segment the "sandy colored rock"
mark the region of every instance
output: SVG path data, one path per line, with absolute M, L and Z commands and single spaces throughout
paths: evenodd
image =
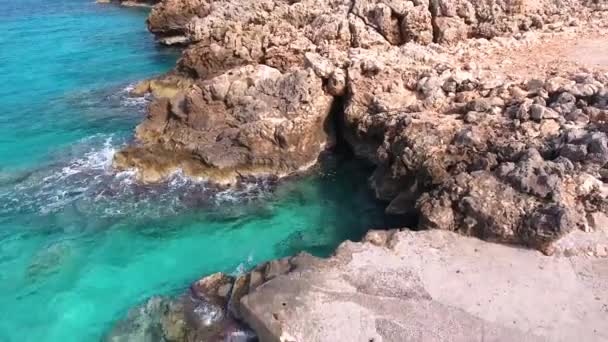
M 608 330 L 603 322 L 606 312 L 605 298 L 608 294 L 608 288 L 602 285 L 608 278 L 605 259 L 567 258 L 546 257 L 538 252 L 482 242 L 473 238 L 464 238 L 450 232 L 437 231 L 419 232 L 402 231 L 394 234 L 385 246 L 346 242 L 338 250 L 336 255 L 313 267 L 301 267 L 269 281 L 242 299 L 245 320 L 256 330 L 262 341 L 403 341 L 406 337 L 415 341 L 443 340 L 458 341 L 568 341 L 578 338 L 590 341 L 599 341 L 608 338 Z
M 330 121 L 330 112 L 333 99 L 323 92 L 321 80 L 310 69 L 287 73 L 282 73 L 276 69 L 263 65 L 242 67 L 212 79 L 198 82 L 179 95 L 169 99 L 160 99 L 151 105 L 148 118 L 137 128 L 136 136 L 142 144 L 124 150 L 115 155 L 114 165 L 120 169 L 138 168 L 140 179 L 147 181 L 158 181 L 179 169 L 189 175 L 225 184 L 234 184 L 240 177 L 268 175 L 283 176 L 314 165 L 320 153 L 333 144 L 334 139 Z
M 499 242 L 522 244 L 550 253 L 552 243 L 571 232 L 589 229 L 588 218 L 606 209 L 606 197 L 579 190 L 585 176 L 601 182 L 608 153 L 604 121 L 608 114 L 606 95 L 608 81 L 602 72 L 601 43 L 607 34 L 602 9 L 591 2 L 547 0 L 539 1 L 475 1 L 304 0 L 299 2 L 222 0 L 220 6 L 205 0 L 166 0 L 156 6 L 149 17 L 149 27 L 161 39 L 190 42 L 173 73 L 163 78 L 142 83 L 136 90 L 151 92 L 158 98 L 150 107 L 148 118 L 136 130 L 137 143 L 116 154 L 114 164 L 119 169 L 136 169 L 142 182 L 157 182 L 180 170 L 193 177 L 228 185 L 248 177 L 271 176 L 280 177 L 307 169 L 317 161 L 318 156 L 338 140 L 345 141 L 357 156 L 377 165 L 370 183 L 378 199 L 388 202 L 387 213 L 418 220 L 420 229 L 444 229 Z

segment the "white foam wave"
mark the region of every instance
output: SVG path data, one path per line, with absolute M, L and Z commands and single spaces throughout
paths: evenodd
M 174 173 L 163 183 L 149 185 L 141 184 L 137 181 L 136 172 L 131 170 L 117 172 L 112 166 L 114 155 L 124 142 L 112 136 L 102 136 L 98 135 L 83 139 L 64 154 L 74 156 L 63 164 L 34 172 L 24 180 L 0 192 L 0 210 L 11 212 L 26 210 L 47 214 L 61 211 L 69 206 L 74 205 L 77 211 L 107 217 L 130 215 L 142 216 L 147 215 L 158 216 L 175 214 L 184 209 L 194 206 L 216 206 L 230 212 L 244 203 L 264 198 L 272 190 L 273 182 L 260 181 L 240 184 L 229 189 L 220 189 L 201 179 L 192 179 L 179 170 Z
M 122 99 L 121 100 L 121 105 L 123 105 L 129 107 L 142 107 L 148 104 L 150 100 L 149 100 L 147 96 L 143 96 L 145 97 L 126 97 Z
M 254 261 L 253 254 L 254 253 L 250 253 L 247 258 L 246 262 L 241 262 L 232 273 L 233 276 L 239 276 L 244 274 L 250 269 L 254 266 L 253 259 Z
M 123 88 L 121 92 L 129 94 L 136 88 L 134 87 L 138 84 L 136 82 L 128 84 L 125 88 Z
M 83 157 L 74 159 L 67 166 L 63 167 L 59 176 L 61 178 L 67 177 L 81 173 L 95 171 L 110 171 L 114 155 L 116 152 L 116 148 L 113 144 L 113 137 L 108 137 L 103 144 L 102 149 L 92 149 L 86 153 Z
M 120 102 L 122 106 L 142 108 L 150 102 L 151 98 L 148 94 L 141 96 L 134 96 L 132 93 L 138 83 L 131 83 L 124 88 L 118 93 L 121 98 Z

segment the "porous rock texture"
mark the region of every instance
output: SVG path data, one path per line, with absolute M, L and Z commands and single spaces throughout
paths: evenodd
M 210 79 L 197 81 L 185 91 L 171 98 L 161 98 L 150 106 L 148 118 L 137 128 L 136 136 L 143 145 L 125 149 L 115 160 L 118 164 L 125 163 L 137 167 L 143 180 L 149 182 L 159 181 L 178 167 L 182 168 L 188 175 L 210 178 L 215 182 L 233 184 L 238 177 L 262 174 L 285 175 L 315 163 L 319 155 L 334 139 L 328 119 L 332 104 L 332 97 L 323 92 L 321 79 L 310 69 L 305 69 L 283 73 L 276 69 L 265 65 L 245 65 Z
M 608 5 L 607 1 L 561 0 L 530 1 L 520 0 L 300 0 L 162 0 L 152 11 L 147 25 L 163 44 L 175 42 L 188 46 L 171 74 L 142 84 L 139 90 L 157 92 L 148 116 L 136 131 L 137 142 L 114 156 L 116 168 L 137 168 L 142 181 L 158 182 L 177 169 L 217 183 L 232 184 L 247 176 L 271 175 L 282 176 L 311 167 L 323 151 L 342 141 L 356 156 L 376 166 L 369 182 L 377 198 L 387 203 L 387 214 L 416 219 L 415 231 L 370 232 L 364 243 L 345 243 L 326 261 L 305 255 L 273 261 L 237 277 L 215 274 L 211 279 L 226 279 L 225 283 L 197 292 L 192 288 L 180 301 L 221 296 L 223 301 L 206 299 L 222 317 L 208 326 L 205 314 L 180 326 L 184 333 L 173 340 L 164 329 L 160 333 L 166 341 L 194 341 L 187 334 L 213 331 L 222 340 L 243 323 L 251 327 L 262 341 L 535 341 L 606 340 L 608 230 Z M 464 235 L 531 249 L 486 243 Z M 150 313 L 141 307 L 131 323 Z M 187 316 L 188 308 L 176 311 Z
M 164 0 L 153 9 L 147 24 L 159 37 L 182 35 L 189 43 L 175 70 L 165 77 L 142 84 L 138 91 L 150 90 L 157 95 L 146 120 L 135 130 L 138 142 L 115 155 L 114 165 L 122 169 L 135 168 L 144 182 L 158 182 L 180 168 L 188 175 L 223 184 L 234 184 L 244 177 L 271 175 L 281 177 L 313 166 L 321 152 L 335 145 L 336 140 L 345 141 L 357 156 L 378 166 L 369 181 L 379 199 L 387 202 L 387 213 L 417 218 L 419 229 L 444 229 L 499 242 L 528 245 L 550 254 L 557 251 L 553 243 L 575 230 L 592 231 L 606 214 L 608 189 L 606 185 L 608 154 L 605 119 L 608 108 L 608 63 L 599 58 L 603 52 L 588 47 L 584 57 L 554 46 L 598 46 L 607 32 L 603 1 L 422 1 L 356 0 L 248 1 Z M 541 51 L 537 65 L 520 57 L 536 49 Z M 523 76 L 513 70 L 528 68 Z

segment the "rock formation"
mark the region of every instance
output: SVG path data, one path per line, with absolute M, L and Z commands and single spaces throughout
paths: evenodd
M 187 303 L 196 302 L 194 310 L 183 304 L 164 303 L 156 297 L 130 313 L 128 318 L 118 324 L 106 341 L 131 341 L 142 335 L 142 331 L 155 331 L 158 335 L 144 341 L 247 341 L 253 338 L 245 327 L 235 328 L 235 319 L 243 320 L 253 327 L 260 341 L 308 341 L 395 341 L 570 341 L 577 338 L 587 341 L 602 341 L 608 338 L 608 328 L 605 324 L 608 272 L 607 261 L 582 256 L 566 258 L 547 257 L 535 251 L 487 243 L 450 232 L 436 230 L 419 232 L 405 231 L 370 231 L 362 243 L 344 242 L 330 259 L 321 259 L 305 254 L 264 263 L 236 278 L 219 273 L 204 278 L 193 284 L 185 296 Z M 216 298 L 219 293 L 222 297 L 220 306 L 214 306 L 197 298 Z M 221 335 L 201 335 L 210 331 L 222 331 Z
M 239 177 L 269 174 L 276 175 L 285 175 L 314 164 L 322 151 L 333 144 L 334 137 L 331 131 L 330 113 L 333 99 L 323 91 L 321 79 L 310 69 L 283 73 L 274 68 L 263 65 L 246 65 L 207 80 L 198 81 L 186 91 L 171 98 L 162 98 L 151 105 L 147 120 L 137 128 L 136 136 L 144 145 L 127 149 L 117 156 L 116 163 L 136 167 L 141 170 L 142 180 L 149 182 L 158 181 L 179 167 L 189 175 L 209 178 L 218 183 L 234 184 Z
M 373 233 L 363 245 L 347 243 L 335 256 L 325 261 L 303 256 L 262 265 L 244 277 L 226 278 L 231 288 L 221 308 L 230 319 L 246 321 L 263 341 L 335 341 L 337 335 L 353 341 L 401 341 L 405 333 L 414 340 L 485 340 L 566 340 L 579 335 L 595 341 L 608 338 L 600 320 L 605 293 L 605 259 L 608 255 L 608 125 L 608 4 L 604 1 L 564 0 L 328 0 L 215 0 L 163 0 L 152 9 L 147 25 L 163 44 L 181 44 L 186 46 L 178 65 L 169 75 L 143 83 L 138 90 L 157 93 L 146 120 L 135 130 L 138 142 L 115 155 L 116 168 L 136 168 L 143 182 L 157 182 L 176 170 L 222 184 L 232 184 L 244 177 L 266 175 L 282 176 L 311 167 L 322 152 L 340 142 L 347 144 L 354 154 L 376 166 L 369 182 L 378 199 L 387 202 L 387 213 L 416 218 L 416 229 L 433 232 Z M 534 251 L 481 243 L 471 238 L 457 238 L 454 232 L 495 242 L 527 246 L 554 257 L 544 257 Z M 538 306 L 559 306 L 565 314 L 544 317 Z M 545 286 L 558 289 L 562 275 L 568 284 L 553 298 Z M 565 301 L 581 291 L 587 295 L 575 305 Z M 539 278 L 514 277 L 508 280 L 501 272 L 512 275 L 521 271 Z M 473 276 L 462 276 L 453 265 L 466 265 Z M 496 292 L 486 279 L 495 279 Z M 325 301 L 337 305 L 325 310 Z M 358 326 L 347 330 L 347 321 Z M 499 302 L 501 310 L 488 303 Z M 467 290 L 480 296 L 465 295 Z
M 141 180 L 156 183 L 179 168 L 187 174 L 222 184 L 234 184 L 243 177 L 271 175 L 280 177 L 311 167 L 323 151 L 334 146 L 337 138 L 347 142 L 356 155 L 378 165 L 370 180 L 378 198 L 388 203 L 387 213 L 418 218 L 418 229 L 445 229 L 498 242 L 522 244 L 552 253 L 552 243 L 574 230 L 593 231 L 596 216 L 604 216 L 607 207 L 604 164 L 608 161 L 608 140 L 604 122 L 607 110 L 608 79 L 604 73 L 565 67 L 561 70 L 537 67 L 535 77 L 516 77 L 507 66 L 487 63 L 486 58 L 508 60 L 517 54 L 508 49 L 544 45 L 543 39 L 555 40 L 604 33 L 602 3 L 552 0 L 540 2 L 520 1 L 351 1 L 216 1 L 166 0 L 154 7 L 148 21 L 150 30 L 162 38 L 181 36 L 190 44 L 171 75 L 138 86 L 139 91 L 151 90 L 158 98 L 150 107 L 148 118 L 135 131 L 139 143 L 116 154 L 115 163 L 118 168 L 137 168 Z M 578 10 L 577 19 L 567 15 L 569 10 Z M 578 18 L 588 21 L 586 26 L 578 25 Z

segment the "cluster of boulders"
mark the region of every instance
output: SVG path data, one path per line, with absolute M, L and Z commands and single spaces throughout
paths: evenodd
M 473 64 L 462 69 L 439 63 L 427 70 L 408 64 L 399 64 L 404 59 L 391 54 L 363 54 L 348 68 L 350 98 L 345 110 L 347 137 L 357 154 L 376 163 L 378 167 L 370 179 L 378 198 L 388 201 L 387 213 L 413 215 L 419 218 L 418 228 L 454 230 L 493 241 L 524 244 L 552 253 L 550 243 L 574 229 L 591 230 L 597 227 L 598 216 L 605 216 L 608 187 L 604 184 L 608 159 L 608 142 L 605 119 L 607 113 L 608 79 L 606 74 L 579 74 L 566 78 L 550 76 L 546 79 L 532 79 L 522 83 L 505 81 L 504 75 L 477 70 Z

